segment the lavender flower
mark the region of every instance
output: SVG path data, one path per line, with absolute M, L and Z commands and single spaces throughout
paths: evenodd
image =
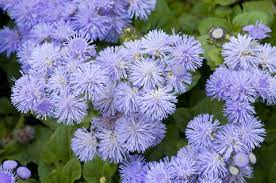
M 138 101 L 141 112 L 152 119 L 163 119 L 174 112 L 175 110 L 175 105 L 174 105 L 177 101 L 176 97 L 170 93 L 170 89 L 166 88 L 160 88 L 162 89 L 158 89 L 149 91 L 145 91 L 139 99 Z
M 165 73 L 164 66 L 154 60 L 150 59 L 144 59 L 140 61 L 133 64 L 129 69 L 129 79 L 133 84 L 135 86 L 139 88 L 142 87 L 145 89 L 154 89 L 157 87 L 162 87 L 164 84 L 165 80 L 164 75 Z
M 71 125 L 75 123 L 80 123 L 84 118 L 87 113 L 87 106 L 85 100 L 82 98 L 80 98 L 72 94 L 68 94 L 64 93 L 60 95 L 61 96 L 57 95 L 53 96 L 53 100 L 55 109 L 54 114 L 55 117 L 58 118 L 57 122 L 62 123 L 69 125 Z
M 243 31 L 248 32 L 248 33 L 252 38 L 261 40 L 262 39 L 263 39 L 270 36 L 267 34 L 271 32 L 271 29 L 267 26 L 266 25 L 259 22 L 255 22 L 257 23 L 254 25 L 248 25 L 243 27 Z
M 230 38 L 230 42 L 225 43 L 223 46 L 222 55 L 224 58 L 224 62 L 229 68 L 236 69 L 247 69 L 256 67 L 258 60 L 257 58 L 258 44 L 254 39 L 247 35 L 241 35 L 239 33 L 237 37 L 232 37 Z
M 10 57 L 12 53 L 14 53 L 18 48 L 20 44 L 21 39 L 19 33 L 16 29 L 11 29 L 7 27 L 5 27 L 1 30 L 0 31 L 0 52 L 6 52 L 7 57 Z
M 71 147 L 76 156 L 82 161 L 86 162 L 93 159 L 96 154 L 97 150 L 97 140 L 95 136 L 96 135 L 92 133 L 94 132 L 90 132 L 83 128 L 80 128 L 76 130 L 72 139 Z
M 144 20 L 146 20 L 151 12 L 155 7 L 156 4 L 156 0 L 128 0 L 129 5 L 128 6 L 128 14 L 132 17 L 138 18 Z
M 196 145 L 204 146 L 208 147 L 212 147 L 213 143 L 215 139 L 215 135 L 218 128 L 219 122 L 219 121 L 212 118 L 214 117 L 207 114 L 203 114 L 196 117 L 188 123 L 186 131 L 186 136 L 188 140 L 189 144 Z
M 126 150 L 123 146 L 123 144 L 119 141 L 117 132 L 115 131 L 103 129 L 99 129 L 101 130 L 96 134 L 96 136 L 99 140 L 98 148 L 98 152 L 100 157 L 105 160 L 109 160 L 112 162 L 118 163 L 123 161 L 125 158 L 127 154 Z
M 145 182 L 145 178 L 148 167 L 143 157 L 138 155 L 134 155 L 132 156 L 131 156 L 125 161 L 120 165 L 120 167 L 119 171 L 122 179 L 122 183 L 127 183 L 131 182 L 136 183 L 143 183 Z
M 22 167 L 18 167 L 16 171 L 17 174 L 20 178 L 25 179 L 29 179 L 31 176 L 31 171 L 26 167 L 20 166 Z

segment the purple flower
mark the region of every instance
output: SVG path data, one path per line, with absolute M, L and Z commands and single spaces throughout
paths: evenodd
M 180 38 L 172 43 L 172 44 L 167 50 L 170 56 L 168 62 L 171 64 L 180 64 L 184 66 L 187 70 L 195 71 L 197 68 L 201 67 L 203 61 L 203 57 L 200 56 L 203 54 L 203 50 L 200 43 L 193 37 L 185 35 L 181 36 L 178 37 Z
M 169 172 L 170 170 L 173 174 L 173 179 L 180 182 L 189 182 L 193 180 L 191 179 L 195 177 L 194 176 L 198 174 L 198 169 L 196 161 L 193 160 L 189 158 L 179 157 L 173 157 L 169 165 L 170 167 Z
M 264 138 L 266 134 L 266 132 L 261 121 L 260 121 L 255 118 L 250 118 L 252 119 L 247 120 L 242 123 L 239 124 L 237 128 L 241 139 L 243 143 L 247 145 L 249 149 L 253 150 L 256 147 L 260 147 L 260 145 L 264 140 Z
M 104 93 L 105 87 L 107 84 L 109 80 L 107 73 L 101 69 L 99 65 L 94 64 L 90 63 L 86 63 L 81 65 L 77 71 L 71 75 L 71 84 L 73 85 L 74 91 L 77 94 L 83 94 L 90 100 L 95 100 L 95 98 L 99 98 Z
M 276 47 L 269 44 L 265 44 L 260 46 L 259 45 L 259 49 L 257 53 L 258 64 L 264 69 L 266 69 L 272 74 L 276 73 Z
M 11 170 L 15 169 L 18 165 L 18 163 L 16 161 L 12 160 L 7 160 L 5 161 L 4 161 L 2 165 L 3 169 L 10 170 Z
M 271 29 L 267 26 L 264 24 L 258 22 L 257 21 L 255 25 L 248 25 L 243 27 L 243 31 L 248 33 L 252 38 L 261 40 L 262 39 L 266 38 L 267 37 L 271 37 L 267 34 L 271 32 Z
M 76 130 L 72 139 L 71 146 L 72 149 L 76 156 L 82 161 L 86 162 L 92 160 L 95 156 L 97 152 L 97 140 L 94 133 L 92 132 L 90 132 L 83 128 L 80 128 Z
M 247 35 L 241 35 L 239 33 L 237 37 L 231 37 L 229 42 L 228 42 L 223 45 L 222 54 L 223 58 L 224 56 L 224 62 L 229 68 L 234 69 L 243 69 L 256 68 L 258 62 L 257 53 L 259 45 L 258 44 L 254 39 Z
M 0 167 L 0 182 L 3 183 L 15 183 L 17 179 L 17 176 L 10 170 L 6 169 L 1 166 Z
M 187 89 L 188 85 L 190 85 L 192 82 L 192 77 L 191 73 L 187 70 L 186 69 L 183 65 L 177 64 L 179 65 L 173 65 L 169 70 L 166 77 L 167 82 L 167 86 L 172 87 L 175 93 L 180 94 L 184 93 Z
M 142 20 L 146 20 L 151 12 L 152 11 L 154 10 L 156 4 L 156 0 L 127 0 L 128 4 L 128 14 L 132 17 L 138 18 Z
M 134 112 L 137 112 L 139 108 L 138 105 L 138 98 L 140 94 L 139 90 L 135 87 L 131 87 L 131 85 L 127 83 L 121 83 L 115 88 L 114 95 L 115 101 L 115 105 L 118 110 L 127 114 Z
M 119 163 L 123 161 L 125 158 L 127 154 L 126 149 L 124 148 L 122 143 L 120 143 L 117 132 L 115 131 L 103 129 L 100 129 L 96 136 L 99 140 L 98 149 L 99 156 L 104 160 L 108 160 L 115 163 Z
M 250 103 L 245 101 L 243 102 L 238 101 L 234 101 L 228 100 L 225 105 L 224 112 L 229 121 L 233 123 L 241 123 L 245 121 L 250 120 L 254 115 L 256 113 L 254 107 Z
M 126 78 L 127 74 L 126 71 L 128 67 L 128 63 L 123 59 L 123 53 L 121 47 L 108 47 L 99 53 L 99 55 L 96 59 L 96 63 L 100 65 L 102 68 L 108 72 L 113 80 L 118 80 L 121 78 Z
M 145 183 L 145 178 L 148 167 L 143 157 L 138 155 L 132 155 L 134 156 L 129 156 L 129 158 L 122 163 L 119 168 L 120 168 L 119 170 L 122 181 L 122 183 Z
M 164 160 L 166 161 L 154 162 L 152 162 L 148 164 L 148 168 L 149 166 L 145 180 L 145 182 L 150 183 L 170 183 L 172 178 L 173 178 L 173 171 L 172 173 L 169 169 L 169 165 L 168 161 Z
M 50 38 L 51 34 L 53 30 L 53 28 L 52 24 L 42 23 L 38 23 L 40 24 L 36 24 L 30 31 L 30 35 L 29 33 L 31 40 L 32 40 L 37 43 L 40 43 Z
M 143 60 L 136 62 L 131 67 L 130 65 L 128 77 L 129 75 L 129 79 L 133 84 L 133 85 L 139 88 L 142 87 L 145 89 L 154 89 L 158 87 L 162 87 L 164 85 L 165 79 L 165 72 L 163 64 L 157 61 L 150 59 L 143 59 Z
M 29 111 L 34 109 L 36 107 L 37 103 L 44 95 L 45 86 L 45 82 L 44 79 L 39 78 L 33 75 L 23 75 L 22 77 L 17 80 L 16 80 L 15 84 L 12 88 L 11 100 L 13 104 L 20 112 L 25 113 L 29 112 Z
M 60 48 L 56 46 L 52 43 L 45 43 L 43 44 L 38 46 L 33 49 L 29 62 L 32 68 L 33 69 L 37 72 L 44 74 L 47 74 L 52 72 L 55 67 L 59 65 L 60 52 Z
M 17 51 L 17 57 L 19 62 L 22 66 L 24 73 L 25 71 L 27 72 L 30 67 L 29 61 L 31 58 L 32 51 L 37 45 L 36 43 L 30 40 L 23 42 L 19 47 Z
M 16 171 L 17 174 L 20 178 L 25 179 L 25 180 L 30 178 L 31 176 L 31 171 L 26 167 L 20 166 L 22 167 L 18 167 Z
M 14 53 L 18 48 L 21 42 L 21 39 L 18 30 L 14 29 L 11 29 L 7 27 L 4 27 L 4 28 L 0 30 L 0 53 L 6 52 L 7 57 L 10 57 L 12 53 Z
M 249 165 L 249 158 L 248 154 L 242 153 L 238 152 L 240 153 L 235 154 L 233 158 L 234 162 L 234 164 L 240 168 L 241 168 L 245 167 Z
M 218 177 L 224 177 L 227 173 L 226 164 L 222 156 L 221 156 L 217 153 L 214 151 L 206 149 L 203 149 L 201 153 L 199 153 L 198 157 L 199 161 L 198 162 L 198 166 L 202 176 Z
M 212 147 L 213 143 L 215 139 L 215 135 L 218 128 L 219 122 L 218 120 L 214 119 L 213 115 L 203 114 L 196 117 L 189 122 L 187 126 L 186 133 L 186 137 L 188 140 L 189 144 L 197 146 L 201 146 Z
M 157 133 L 164 134 L 165 132 L 164 124 L 158 121 L 152 121 L 146 118 L 132 114 L 132 115 L 122 117 L 116 121 L 115 131 L 116 131 L 118 135 L 118 139 L 128 151 L 134 152 L 135 151 L 139 152 L 143 152 L 149 147 L 153 145 L 157 138 Z
M 239 131 L 235 128 L 235 125 L 231 124 L 227 124 L 218 130 L 216 137 L 215 145 L 214 146 L 215 150 L 227 160 L 230 158 L 233 153 L 244 152 L 242 153 L 247 153 L 248 151 L 248 149 L 246 145 L 240 137 Z
M 60 95 L 55 95 L 53 96 L 54 110 L 54 116 L 59 119 L 56 121 L 59 123 L 63 123 L 69 125 L 71 125 L 75 123 L 79 123 L 83 120 L 87 113 L 87 106 L 86 101 L 82 98 L 76 96 L 72 94 L 68 94 L 64 93 Z
M 210 77 L 207 81 L 206 88 L 206 92 L 207 96 L 220 100 L 224 100 L 228 98 L 229 94 L 229 81 L 228 83 L 229 76 L 231 73 L 231 71 L 225 68 L 219 67 Z
M 160 119 L 161 120 L 165 118 L 169 115 L 173 113 L 176 108 L 175 104 L 177 103 L 176 95 L 175 97 L 171 92 L 170 94 L 170 89 L 166 88 L 160 88 L 155 90 L 146 91 L 142 94 L 138 101 L 141 112 L 141 113 L 150 118 L 154 120 L 156 119 Z

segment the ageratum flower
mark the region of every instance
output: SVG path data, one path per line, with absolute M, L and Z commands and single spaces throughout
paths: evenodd
M 154 10 L 156 4 L 156 0 L 127 0 L 128 4 L 129 2 L 128 9 L 128 14 L 132 17 L 138 18 L 142 20 L 146 20 L 151 12 L 152 11 Z
M 96 59 L 96 63 L 100 65 L 111 77 L 114 80 L 118 80 L 122 78 L 126 78 L 127 74 L 126 71 L 128 67 L 128 63 L 123 59 L 123 53 L 121 48 L 119 47 L 109 47 L 107 48 L 106 48 L 100 52 Z
M 141 112 L 141 113 L 150 118 L 154 120 L 158 119 L 162 120 L 175 111 L 175 103 L 177 103 L 177 101 L 176 96 L 171 93 L 170 92 L 171 89 L 167 88 L 159 88 L 159 89 L 147 91 L 143 92 L 138 101 Z
M 173 178 L 175 181 L 184 182 L 188 182 L 192 181 L 194 175 L 195 176 L 198 172 L 198 168 L 196 163 L 197 162 L 189 158 L 179 157 L 173 157 L 170 163 L 169 164 L 170 167 L 169 172 L 170 170 L 173 174 Z
M 28 111 L 33 110 L 44 95 L 45 85 L 45 80 L 42 78 L 37 77 L 33 75 L 23 75 L 22 77 L 15 81 L 15 85 L 12 88 L 11 100 L 13 104 L 20 112 L 25 113 L 30 112 Z
M 152 31 L 151 31 L 141 39 L 142 43 L 142 46 L 145 52 L 151 55 L 159 58 L 160 56 L 161 58 L 165 56 L 165 54 L 169 41 L 169 35 L 164 32 L 161 30 L 154 30 Z
M 122 181 L 122 183 L 131 183 L 129 182 L 138 183 L 144 183 L 145 178 L 148 167 L 148 166 L 145 161 L 145 160 L 142 156 L 138 155 L 132 155 L 134 156 L 130 156 L 120 165 L 119 170 Z
M 44 23 L 40 23 L 33 26 L 33 27 L 30 31 L 30 39 L 37 43 L 41 43 L 46 40 L 49 39 L 50 39 L 51 34 L 53 30 L 54 29 L 52 24 Z
M 129 79 L 133 84 L 135 86 L 139 88 L 142 87 L 145 89 L 154 89 L 158 87 L 162 87 L 164 85 L 165 79 L 165 74 L 164 65 L 161 63 L 152 59 L 144 59 L 142 60 L 137 62 L 130 66 L 128 75 Z
M 223 58 L 224 56 L 224 62 L 229 68 L 234 69 L 245 69 L 254 68 L 256 67 L 258 63 L 257 54 L 259 45 L 258 44 L 253 38 L 247 35 L 243 35 L 239 34 L 238 35 L 237 37 L 232 36 L 229 42 L 228 42 L 223 45 L 222 54 Z
M 257 23 L 254 25 L 248 25 L 243 27 L 243 31 L 248 32 L 248 33 L 252 38 L 261 40 L 262 39 L 266 38 L 267 37 L 271 37 L 267 34 L 271 32 L 271 29 L 267 26 L 266 25 L 259 22 L 255 22 Z
M 14 160 L 5 160 L 2 165 L 2 168 L 7 170 L 11 170 L 15 169 L 18 165 L 18 163 Z
M 174 92 L 178 94 L 182 94 L 182 93 L 186 92 L 188 86 L 191 85 L 192 81 L 192 75 L 183 65 L 177 64 L 179 65 L 174 65 L 166 72 L 168 72 L 166 78 L 167 82 L 167 86 L 173 88 Z
M 10 57 L 12 53 L 14 53 L 18 48 L 21 42 L 21 38 L 17 29 L 11 29 L 7 27 L 4 27 L 4 28 L 0 30 L 0 53 L 2 52 L 6 52 L 6 56 L 9 57 Z
M 235 128 L 235 125 L 231 124 L 227 124 L 218 130 L 214 147 L 217 152 L 224 157 L 225 160 L 227 160 L 231 157 L 232 153 L 237 153 L 239 152 L 248 153 L 249 150 L 248 149 L 245 143 L 240 137 L 239 131 Z
M 236 123 L 241 123 L 251 119 L 254 115 L 256 113 L 254 107 L 249 102 L 243 101 L 245 102 L 236 101 L 228 100 L 225 105 L 224 112 L 229 121 L 229 122 Z
M 74 123 L 79 123 L 83 120 L 87 113 L 87 106 L 86 102 L 83 98 L 73 95 L 75 94 L 69 94 L 63 93 L 60 95 L 55 95 L 53 96 L 54 110 L 54 118 L 55 116 L 58 120 L 56 121 L 59 123 L 63 123 L 69 125 L 76 124 Z
M 248 154 L 243 153 L 239 152 L 240 153 L 235 154 L 233 158 L 234 162 L 235 165 L 240 168 L 243 168 L 249 165 L 249 158 Z
M 237 168 L 238 171 L 237 172 L 233 172 L 227 175 L 225 179 L 224 177 L 224 181 L 227 182 L 244 183 L 246 183 L 246 178 L 250 178 L 252 177 L 252 173 L 253 173 L 252 167 L 248 166 L 247 166 L 243 168 Z
M 203 54 L 203 50 L 200 43 L 193 37 L 185 35 L 181 36 L 177 36 L 180 38 L 178 40 L 174 41 L 170 47 L 168 47 L 167 52 L 170 54 L 168 62 L 170 64 L 180 64 L 184 66 L 187 70 L 195 71 L 197 68 L 201 67 L 203 61 L 203 57 L 201 57 L 201 54 Z
M 60 48 L 52 43 L 47 43 L 47 42 L 40 45 L 38 46 L 33 49 L 29 63 L 30 64 L 32 69 L 44 75 L 49 73 L 53 72 L 54 68 L 58 66 L 60 63 L 59 64 L 60 54 Z
M 198 183 L 222 183 L 222 181 L 219 177 L 205 176 L 200 176 L 198 180 Z
M 163 134 L 165 133 L 164 128 L 164 124 L 158 121 L 152 121 L 146 118 L 144 118 L 138 115 L 132 114 L 131 115 L 122 117 L 116 121 L 115 130 L 116 131 L 118 135 L 118 139 L 128 151 L 133 152 L 135 151 L 140 152 L 144 152 L 146 149 L 154 144 L 158 136 L 157 134 Z
M 243 143 L 247 145 L 249 149 L 253 150 L 254 149 L 257 147 L 260 147 L 260 145 L 264 140 L 264 138 L 266 134 L 265 130 L 261 121 L 255 118 L 251 118 L 250 120 L 247 120 L 237 126 L 238 132 Z
M 97 140 L 93 131 L 90 132 L 83 128 L 80 128 L 76 130 L 72 139 L 71 146 L 71 147 L 73 151 L 80 161 L 86 162 L 92 160 L 95 156 L 97 152 Z
M 259 46 L 257 53 L 258 64 L 264 69 L 266 69 L 272 74 L 276 73 L 276 47 L 269 44 L 266 44 Z
M 212 147 L 213 143 L 215 139 L 217 128 L 218 130 L 219 121 L 215 119 L 214 118 L 212 115 L 207 114 L 203 114 L 196 117 L 188 123 L 186 130 L 186 137 L 188 140 L 189 144 L 197 146 L 201 146 Z
M 145 180 L 145 182 L 150 183 L 170 183 L 172 182 L 173 174 L 174 173 L 169 170 L 169 164 L 168 160 L 165 159 L 164 161 L 156 162 L 150 162 L 148 165 L 148 169 L 147 174 Z
M 225 68 L 221 67 L 220 67 L 216 69 L 216 70 L 210 77 L 207 81 L 206 88 L 206 92 L 207 96 L 220 100 L 224 100 L 228 98 L 229 96 L 229 81 L 228 83 L 229 76 L 231 73 L 231 71 Z
M 94 8 L 90 6 L 89 5 L 88 7 L 86 3 L 81 3 L 77 12 L 72 19 L 73 19 L 72 24 L 74 28 L 75 29 L 79 30 L 81 33 L 85 34 L 89 34 L 89 36 L 91 40 L 95 40 L 98 38 L 102 41 L 106 36 L 108 32 L 109 28 L 109 20 L 110 20 L 108 16 L 100 14 L 101 13 Z
M 138 98 L 140 94 L 140 92 L 137 87 L 132 87 L 130 84 L 126 83 L 121 83 L 116 86 L 114 93 L 115 101 L 115 105 L 118 110 L 127 114 L 135 112 L 137 112 L 139 108 L 138 105 Z
M 117 163 L 123 162 L 127 154 L 126 150 L 123 145 L 119 140 L 118 138 L 118 134 L 117 132 L 112 130 L 100 129 L 99 132 L 96 133 L 96 137 L 99 139 L 98 150 L 99 156 L 104 160 L 108 160 L 112 162 Z
M 3 168 L 4 167 L 0 166 L 0 180 L 4 182 L 2 183 L 15 183 L 17 179 L 17 177 L 11 170 Z
M 205 149 L 200 153 L 198 155 L 198 160 L 199 158 L 198 165 L 198 166 L 202 176 L 209 176 L 214 178 L 217 177 L 224 177 L 227 173 L 226 164 L 222 156 L 219 155 L 219 154 L 212 150 L 206 149 Z
M 16 54 L 17 54 L 17 56 L 18 60 L 21 65 L 22 70 L 25 72 L 27 72 L 30 67 L 29 61 L 31 58 L 32 51 L 37 45 L 36 43 L 30 40 L 23 42 L 19 47 Z
M 90 100 L 95 100 L 95 98 L 99 98 L 104 93 L 105 87 L 107 84 L 109 80 L 107 73 L 100 68 L 100 66 L 92 63 L 87 62 L 79 66 L 78 70 L 76 72 L 71 75 L 71 84 L 73 85 L 74 91 L 77 94 L 83 94 Z
M 27 167 L 21 166 L 17 168 L 16 173 L 20 178 L 25 180 L 30 178 L 31 176 L 31 172 Z

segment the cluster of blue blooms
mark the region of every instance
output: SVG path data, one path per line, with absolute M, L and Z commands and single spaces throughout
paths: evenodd
M 1 166 L 0 164 L 0 182 L 3 183 L 15 183 L 17 180 L 19 178 L 23 180 L 26 180 L 30 178 L 31 176 L 31 172 L 27 167 L 21 166 L 18 167 L 18 163 L 16 161 L 12 160 L 7 160 L 3 162 Z
M 95 48 L 88 37 L 78 34 L 68 38 L 64 43 L 59 45 L 52 42 L 45 42 L 35 46 L 28 52 L 20 52 L 21 58 L 28 64 L 22 73 L 22 77 L 17 80 L 12 90 L 12 102 L 21 113 L 31 112 L 40 118 L 47 117 L 56 118 L 59 123 L 68 124 L 80 123 L 86 115 L 91 102 L 94 108 L 102 115 L 92 120 L 91 129 L 77 129 L 72 141 L 72 149 L 82 162 L 90 160 L 97 154 L 103 158 L 115 162 L 122 162 L 130 152 L 143 152 L 148 148 L 160 143 L 165 134 L 165 125 L 160 122 L 175 111 L 177 101 L 176 96 L 185 92 L 192 81 L 192 73 L 202 65 L 203 58 L 201 56 L 203 52 L 200 44 L 194 37 L 176 34 L 169 35 L 160 30 L 153 30 L 139 40 L 125 42 L 122 46 L 108 47 L 96 54 Z
M 214 119 L 213 115 L 205 114 L 201 114 L 190 121 L 186 129 L 186 137 L 188 140 L 188 145 L 180 149 L 177 155 L 169 158 L 167 157 L 158 162 L 146 162 L 142 156 L 138 155 L 129 156 L 127 160 L 120 165 L 120 174 L 123 183 L 128 183 L 132 182 L 139 183 L 145 182 L 150 183 L 193 183 L 220 183 L 224 182 L 231 183 L 244 183 L 246 179 L 252 176 L 252 169 L 251 165 L 256 163 L 256 157 L 251 151 L 262 143 L 265 135 L 265 131 L 261 122 L 255 119 L 235 125 L 231 123 L 224 125 L 220 125 L 218 120 Z
M 132 18 L 146 20 L 151 12 L 154 10 L 156 4 L 156 0 L 52 0 L 48 1 L 42 0 L 0 0 L 0 8 L 4 9 L 15 22 L 15 26 L 11 28 L 5 26 L 0 32 L 0 52 L 5 52 L 8 57 L 14 52 L 21 48 L 22 49 L 38 44 L 46 40 L 51 39 L 58 41 L 66 39 L 70 35 L 74 35 L 76 32 L 88 35 L 91 40 L 102 40 L 114 42 L 118 39 L 124 28 L 130 25 Z

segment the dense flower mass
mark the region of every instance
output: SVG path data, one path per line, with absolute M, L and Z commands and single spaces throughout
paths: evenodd
M 244 183 L 246 179 L 252 177 L 252 165 L 257 162 L 255 156 L 252 152 L 256 146 L 252 146 L 250 143 L 258 144 L 264 141 L 265 132 L 262 123 L 254 118 L 248 121 L 246 125 L 234 125 L 232 124 L 220 125 L 218 120 L 214 119 L 213 115 L 205 114 L 201 114 L 190 121 L 186 130 L 186 134 L 188 141 L 188 145 L 179 150 L 178 154 L 170 158 L 166 158 L 158 162 L 150 162 L 146 163 L 141 157 L 137 158 L 137 155 L 133 158 L 124 161 L 120 168 L 120 172 L 123 182 L 127 182 L 133 180 L 132 182 L 150 182 L 154 183 L 161 182 L 175 182 L 179 183 L 194 182 L 233 182 L 231 181 Z M 252 142 L 248 143 L 249 138 L 244 138 L 251 136 L 250 141 Z
M 108 47 L 97 53 L 89 35 L 81 33 L 70 35 L 62 41 L 56 42 L 54 40 L 34 45 L 26 45 L 20 53 L 21 60 L 26 66 L 22 73 L 22 77 L 17 80 L 12 90 L 12 102 L 18 110 L 24 113 L 31 112 L 39 118 L 56 118 L 58 123 L 70 125 L 79 123 L 84 119 L 88 112 L 90 104 L 101 113 L 99 117 L 93 118 L 90 129 L 79 129 L 75 132 L 72 142 L 72 150 L 81 161 L 88 161 L 98 155 L 105 160 L 118 163 L 126 159 L 130 153 L 141 152 L 160 143 L 166 132 L 166 126 L 161 122 L 176 110 L 177 95 L 185 93 L 192 80 L 192 73 L 203 64 L 201 55 L 203 51 L 200 44 L 194 37 L 177 34 L 169 35 L 161 30 L 153 30 L 139 40 L 126 42 L 121 46 Z M 176 46 L 180 49 L 177 54 L 174 50 Z M 183 49 L 186 53 L 179 56 Z
M 89 35 L 89 39 L 94 40 L 102 40 L 114 42 L 118 39 L 124 28 L 130 25 L 132 18 L 146 20 L 150 14 L 154 9 L 156 4 L 156 0 L 62 0 L 53 0 L 49 1 L 39 0 L 12 0 L 10 1 L 0 1 L 0 8 L 4 9 L 8 14 L 16 23 L 15 27 L 11 28 L 5 27 L 0 31 L 0 52 L 5 52 L 7 56 L 9 56 L 16 51 L 19 51 L 19 48 L 24 45 L 27 46 L 25 42 L 30 40 L 34 43 L 40 43 L 46 40 L 53 39 L 57 41 L 64 40 L 70 35 L 74 35 L 74 31 L 82 34 Z M 80 42 L 74 44 L 82 44 L 81 42 Z

